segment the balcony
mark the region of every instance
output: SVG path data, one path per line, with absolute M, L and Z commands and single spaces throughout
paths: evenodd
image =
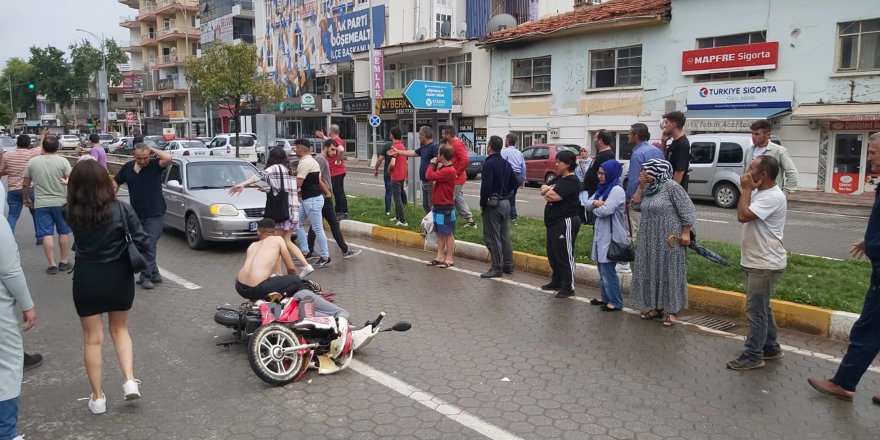
M 163 55 L 157 59 L 157 61 L 153 67 L 157 68 L 164 67 L 168 67 L 176 65 L 182 65 L 185 61 L 183 57 L 179 57 L 178 55 L 174 54 L 169 54 L 167 55 Z
M 138 19 L 140 21 L 154 22 L 156 20 L 156 16 L 155 12 L 157 7 L 152 3 L 146 2 L 144 7 L 139 10 Z
M 153 46 L 157 46 L 157 32 L 147 32 L 142 34 L 142 39 L 140 43 L 141 47 Z
M 137 102 L 133 100 L 134 101 L 108 101 L 108 108 L 115 110 L 122 109 L 129 110 L 138 109 Z
M 151 69 L 156 68 L 157 60 L 156 56 L 152 56 L 145 59 L 143 63 L 144 69 Z
M 129 41 L 122 40 L 119 45 L 120 49 L 126 52 L 132 52 L 139 49 L 141 43 L 141 39 L 135 39 L 133 40 L 127 40 Z
M 136 9 L 139 7 L 139 0 L 118 0 L 119 3 Z
M 198 1 L 176 0 L 160 0 L 156 2 L 156 7 L 155 14 L 162 14 L 175 13 L 178 11 L 185 11 L 191 15 L 196 15 L 199 11 Z
M 159 29 L 158 41 L 162 41 L 179 38 L 200 39 L 200 29 L 189 26 L 179 26 L 176 24 L 176 20 L 170 20 L 170 22 Z
M 138 16 L 134 15 L 129 15 L 125 16 L 120 16 L 120 26 L 126 28 L 135 29 L 139 28 L 140 24 L 138 22 Z
M 188 93 L 187 83 L 180 81 L 176 81 L 172 79 L 161 79 L 156 84 L 156 90 L 146 91 L 144 92 L 144 96 L 151 97 L 170 97 L 180 95 L 184 95 Z

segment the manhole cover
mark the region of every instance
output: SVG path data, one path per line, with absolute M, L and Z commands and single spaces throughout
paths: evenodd
M 693 315 L 691 316 L 682 317 L 681 320 L 688 323 L 701 326 L 720 331 L 728 331 L 738 326 L 738 324 L 734 322 L 707 315 Z

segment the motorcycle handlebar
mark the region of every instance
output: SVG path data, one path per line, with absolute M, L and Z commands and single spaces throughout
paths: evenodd
M 372 326 L 375 329 L 380 323 L 385 316 L 386 315 L 384 311 L 381 311 L 378 316 L 374 320 L 370 321 L 367 321 L 364 325 L 364 327 L 368 326 Z

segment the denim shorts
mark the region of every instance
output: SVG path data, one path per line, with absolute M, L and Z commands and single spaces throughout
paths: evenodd
M 39 238 L 55 235 L 56 230 L 59 235 L 71 234 L 71 230 L 64 219 L 62 213 L 62 207 L 52 207 L 36 208 L 34 214 L 36 226 L 36 236 Z

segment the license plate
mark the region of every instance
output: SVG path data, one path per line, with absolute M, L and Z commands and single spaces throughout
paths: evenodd
M 252 232 L 257 230 L 257 222 L 249 222 L 249 231 L 251 231 Z

